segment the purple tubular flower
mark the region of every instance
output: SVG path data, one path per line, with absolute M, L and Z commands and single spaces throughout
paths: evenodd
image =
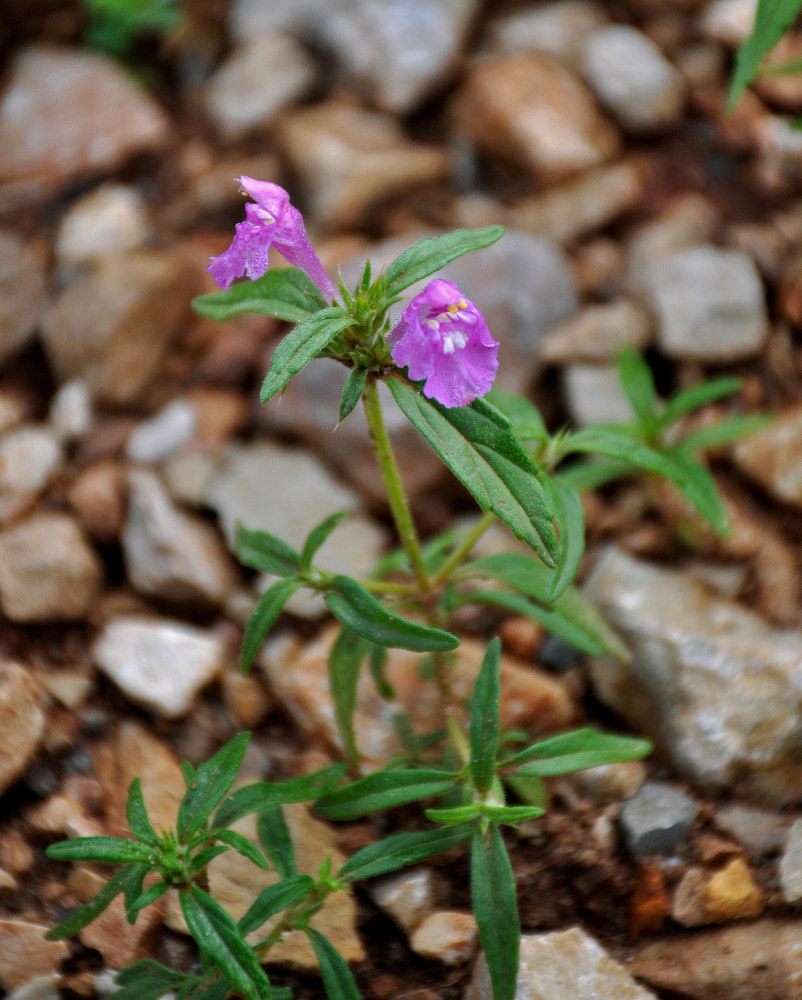
M 207 269 L 221 289 L 227 289 L 235 279 L 245 275 L 252 280 L 260 278 L 266 273 L 268 266 L 268 251 L 272 245 L 293 265 L 307 273 L 329 303 L 336 297 L 336 290 L 310 243 L 306 233 L 301 213 L 290 204 L 288 193 L 279 185 L 242 176 L 240 180 L 241 189 L 255 201 L 246 205 L 246 220 L 236 225 L 234 240 L 223 254 L 211 258 L 212 263 Z
M 481 313 L 471 301 L 465 298 L 453 282 L 436 278 L 418 295 L 413 298 L 403 313 L 400 322 L 387 337 L 393 345 L 390 355 L 399 367 L 406 367 L 410 378 L 415 381 L 424 380 L 423 394 L 449 408 L 466 405 L 490 389 L 498 366 L 497 354 L 499 344 L 493 338 Z

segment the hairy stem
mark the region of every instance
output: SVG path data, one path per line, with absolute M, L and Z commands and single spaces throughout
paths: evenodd
M 403 547 L 408 559 L 418 586 L 424 594 L 431 589 L 430 577 L 423 561 L 420 543 L 412 517 L 407 496 L 402 483 L 398 467 L 384 421 L 378 393 L 378 385 L 375 379 L 369 379 L 365 387 L 363 399 L 366 416 L 377 459 L 384 483 L 391 512 Z

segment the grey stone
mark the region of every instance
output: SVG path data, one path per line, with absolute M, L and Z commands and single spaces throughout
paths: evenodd
M 802 793 L 802 631 L 776 628 L 735 602 L 719 596 L 687 572 L 666 570 L 610 548 L 604 551 L 585 584 L 585 593 L 622 637 L 633 655 L 629 664 L 606 657 L 591 662 L 591 682 L 602 701 L 652 739 L 677 772 L 700 786 L 760 797 L 774 803 L 794 802 Z
M 150 226 L 143 197 L 134 186 L 116 183 L 107 183 L 99 186 L 73 203 L 62 217 L 56 238 L 55 253 L 60 264 L 74 265 L 100 260 L 144 246 L 149 236 Z
M 779 872 L 782 891 L 785 901 L 790 904 L 794 904 L 802 900 L 802 819 L 797 819 L 790 828 L 785 847 L 779 863 Z
M 479 6 L 478 0 L 385 0 L 380 4 L 367 0 L 336 0 L 326 7 L 314 33 L 319 43 L 334 52 L 349 82 L 356 84 L 373 104 L 390 113 L 405 114 L 413 110 L 451 75 Z
M 226 646 L 213 632 L 167 619 L 155 619 L 122 616 L 107 623 L 93 646 L 93 659 L 100 669 L 132 700 L 142 705 L 154 714 L 166 718 L 175 718 L 185 715 L 191 708 L 197 693 L 218 675 L 226 661 Z
M 407 870 L 369 883 L 369 893 L 376 905 L 389 914 L 401 929 L 409 933 L 419 925 L 426 914 L 432 911 L 434 904 L 434 889 L 432 868 L 426 867 Z
M 780 414 L 774 423 L 738 443 L 733 450 L 733 457 L 739 469 L 756 481 L 777 499 L 798 508 L 802 506 L 802 407 L 795 407 Z
M 14 622 L 39 623 L 82 619 L 92 607 L 97 596 L 101 577 L 101 566 L 97 555 L 72 517 L 58 512 L 41 512 L 0 532 L 0 605 L 5 615 Z
M 534 51 L 544 52 L 560 59 L 572 67 L 578 67 L 584 41 L 588 35 L 604 24 L 605 16 L 602 6 L 589 0 L 559 0 L 551 3 L 540 4 L 532 8 L 526 7 L 490 22 L 487 28 L 487 34 L 492 48 L 501 52 Z
M 61 994 L 59 988 L 61 977 L 57 972 L 53 974 L 35 977 L 9 994 L 8 1000 L 60 1000 Z
M 714 0 L 700 9 L 699 26 L 703 34 L 713 40 L 734 48 L 741 44 L 753 29 L 758 4 L 758 0 Z
M 0 231 L 0 365 L 34 338 L 37 323 L 47 304 L 44 256 L 39 247 L 31 243 L 27 243 L 11 232 Z
M 718 363 L 737 360 L 752 356 L 760 350 L 768 333 L 769 325 L 762 282 L 753 260 L 739 251 L 725 250 L 709 245 L 700 245 L 677 252 L 655 266 L 647 276 L 651 304 L 658 317 L 658 343 L 668 357 Z
M 675 125 L 683 113 L 686 91 L 682 75 L 663 55 L 659 48 L 643 33 L 627 25 L 617 24 L 601 28 L 586 37 L 582 57 L 582 70 L 585 78 L 601 101 L 614 115 L 623 128 L 632 133 L 651 132 Z
M 563 391 L 565 402 L 573 422 L 580 426 L 590 426 L 602 423 L 610 423 L 631 421 L 634 417 L 632 408 L 621 385 L 616 366 L 611 365 L 575 364 L 566 365 L 562 372 Z
M 79 176 L 101 171 L 112 171 L 132 155 L 162 145 L 168 136 L 168 121 L 161 109 L 116 62 L 87 49 L 29 46 L 21 51 L 11 64 L 4 93 L 0 101 L 0 180 L 25 180 L 40 179 L 51 184 L 60 184 Z
M 10 521 L 31 507 L 39 496 L 47 489 L 60 467 L 63 459 L 62 449 L 54 433 L 47 427 L 25 425 L 8 432 L 0 438 L 0 524 Z
M 691 1000 L 785 1000 L 798 995 L 802 986 L 802 926 L 798 919 L 765 918 L 755 922 L 714 930 L 661 938 L 636 949 L 628 965 L 629 971 L 656 989 Z
M 652 327 L 651 319 L 646 311 L 631 299 L 619 298 L 609 302 L 587 305 L 571 316 L 556 324 L 546 333 L 539 346 L 539 354 L 543 361 L 552 364 L 564 364 L 568 362 L 613 362 L 623 345 L 630 344 L 642 350 L 649 344 Z
M 141 593 L 174 601 L 211 606 L 222 606 L 238 583 L 237 573 L 219 535 L 209 523 L 175 508 L 155 473 L 143 468 L 129 471 L 129 504 L 126 522 L 122 534 L 122 544 L 128 575 L 134 588 Z
M 281 31 L 305 37 L 313 33 L 314 27 L 327 12 L 332 0 L 234 0 L 231 6 L 228 24 L 230 36 L 237 42 L 247 41 L 256 34 Z
M 716 809 L 713 818 L 714 825 L 721 831 L 732 837 L 745 847 L 752 855 L 761 856 L 779 851 L 785 843 L 788 833 L 788 819 L 776 811 L 736 802 Z
M 0 663 L 0 731 L 3 735 L 2 751 L 0 755 L 0 796 L 19 777 L 34 756 L 44 732 L 45 716 L 42 710 L 43 692 L 31 669 L 13 661 L 3 659 Z
M 268 125 L 277 112 L 305 97 L 314 81 L 316 71 L 313 60 L 300 44 L 288 36 L 275 31 L 257 34 L 237 47 L 233 51 L 204 85 L 202 97 L 205 109 L 222 135 L 229 140 L 237 139 L 251 131 Z
M 629 850 L 634 854 L 670 854 L 686 836 L 699 811 L 697 803 L 680 789 L 663 782 L 647 781 L 634 796 L 623 804 L 620 814 L 620 824 Z
M 139 424 L 131 434 L 126 443 L 126 455 L 130 460 L 146 463 L 157 463 L 180 449 L 191 440 L 197 429 L 197 414 L 195 408 L 190 401 L 182 398 L 174 400 L 149 419 Z
M 598 942 L 577 926 L 568 930 L 538 935 L 524 935 L 521 939 L 518 979 L 514 1000 L 656 1000 L 652 992 L 635 982 L 623 966 L 611 958 Z M 485 958 L 480 955 L 474 968 L 473 975 L 465 994 L 465 1000 L 493 1000 L 493 992 Z

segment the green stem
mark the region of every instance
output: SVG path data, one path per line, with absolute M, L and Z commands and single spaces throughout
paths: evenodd
M 391 512 L 403 547 L 420 590 L 426 593 L 432 588 L 429 576 L 423 560 L 421 548 L 397 464 L 383 418 L 376 379 L 371 379 L 366 383 L 363 398 L 365 412 L 377 459 L 384 483 Z
M 356 582 L 361 584 L 365 589 L 374 594 L 403 597 L 414 597 L 418 592 L 418 588 L 416 584 L 370 579 L 361 579 Z
M 447 580 L 452 572 L 470 552 L 475 545 L 496 520 L 495 514 L 486 511 L 471 530 L 464 537 L 444 564 L 440 568 L 431 580 L 431 587 L 436 588 Z

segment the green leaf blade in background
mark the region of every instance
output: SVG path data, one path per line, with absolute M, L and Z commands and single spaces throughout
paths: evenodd
M 357 819 L 367 814 L 444 794 L 455 786 L 459 774 L 445 771 L 424 769 L 398 769 L 375 772 L 349 785 L 342 787 L 318 800 L 314 808 L 316 813 L 325 819 L 338 820 Z
M 473 824 L 446 828 L 395 834 L 360 849 L 347 860 L 338 874 L 338 878 L 350 881 L 358 881 L 386 874 L 420 862 L 433 855 L 447 851 L 472 837 Z
M 558 559 L 559 545 L 551 511 L 533 461 L 515 435 L 508 420 L 490 404 L 483 403 L 448 410 L 426 399 L 413 386 L 399 378 L 390 378 L 388 385 L 397 404 L 407 418 L 423 436 L 450 470 L 471 493 L 483 511 L 490 511 L 506 524 L 515 536 L 528 544 L 547 565 L 554 566 Z
M 182 986 L 188 979 L 197 979 L 181 972 L 177 972 L 152 959 L 146 959 L 135 962 L 117 973 L 114 983 L 122 988 L 111 995 L 119 1000 L 160 1000 L 168 992 Z
M 657 394 L 651 369 L 639 351 L 630 345 L 626 345 L 620 352 L 618 358 L 618 376 L 625 394 L 636 415 L 646 429 L 653 427 L 659 419 L 661 407 Z
M 241 732 L 224 745 L 213 757 L 203 763 L 195 770 L 189 787 L 179 807 L 177 822 L 177 830 L 180 838 L 184 841 L 188 840 L 202 828 L 211 814 L 219 805 L 228 792 L 235 780 L 250 739 L 250 732 Z
M 201 315 L 219 322 L 223 322 L 243 313 L 255 313 L 269 316 L 292 323 L 299 323 L 324 308 L 325 304 L 313 282 L 304 272 L 296 268 L 271 268 L 263 277 L 254 281 L 247 280 L 233 284 L 229 289 L 196 297 L 192 304 L 194 310 Z
M 286 880 L 295 877 L 298 873 L 294 847 L 281 805 L 275 804 L 262 809 L 258 814 L 257 821 L 257 829 L 259 840 L 266 854 L 282 878 Z
M 308 926 L 305 931 L 312 945 L 318 960 L 321 975 L 328 1000 L 361 1000 L 355 981 L 348 965 L 345 960 L 331 943 L 318 931 Z
M 758 71 L 762 60 L 775 46 L 785 31 L 791 26 L 802 9 L 802 0 L 759 0 L 753 30 L 740 46 L 736 56 L 736 68 L 730 87 L 727 105 L 728 113 L 732 113 L 738 101 Z
M 481 796 L 489 791 L 493 781 L 500 734 L 499 708 L 500 700 L 500 667 L 501 641 L 496 636 L 488 645 L 474 688 L 470 708 L 469 740 L 471 775 L 474 787 Z
M 284 390 L 292 377 L 303 369 L 313 358 L 317 357 L 338 334 L 356 321 L 340 307 L 335 306 L 322 309 L 307 317 L 282 339 L 272 355 L 270 367 L 265 377 L 260 394 L 260 402 L 265 403 Z
M 353 368 L 349 374 L 343 388 L 338 410 L 338 422 L 342 422 L 353 410 L 361 398 L 367 379 L 367 370 L 363 368 Z
M 558 475 L 552 475 L 545 480 L 546 492 L 550 499 L 560 537 L 560 559 L 556 571 L 551 574 L 546 592 L 546 598 L 551 604 L 562 595 L 574 579 L 585 551 L 585 517 L 581 498 L 575 488 Z
M 238 923 L 238 928 L 243 938 L 257 929 L 278 912 L 309 895 L 315 887 L 314 879 L 308 874 L 294 875 L 262 890 Z
M 294 578 L 286 578 L 275 582 L 260 598 L 248 622 L 244 633 L 240 659 L 242 673 L 247 675 L 258 651 L 267 634 L 278 619 L 290 597 L 304 585 L 302 580 Z
M 587 727 L 557 735 L 538 742 L 516 754 L 504 762 L 504 769 L 525 766 L 518 774 L 540 777 L 559 775 L 611 763 L 641 759 L 651 752 L 652 746 L 649 741 L 641 738 L 602 733 Z
M 291 576 L 302 568 L 302 555 L 281 539 L 267 532 L 248 529 L 238 521 L 237 526 L 236 555 L 242 564 L 260 572 L 281 576 Z
M 339 782 L 345 772 L 345 765 L 336 764 L 315 773 L 279 782 L 259 782 L 237 789 L 222 803 L 215 816 L 213 823 L 214 828 L 229 826 L 246 815 L 259 812 L 269 807 L 287 803 L 308 801 L 329 793 Z
M 384 275 L 388 297 L 393 297 L 411 285 L 438 271 L 448 263 L 467 253 L 493 245 L 504 233 L 504 227 L 496 225 L 480 229 L 462 229 L 440 236 L 424 238 L 402 252 L 387 268 Z
M 509 858 L 497 825 L 491 822 L 484 834 L 478 826 L 474 832 L 471 856 L 471 889 L 473 909 L 477 922 L 480 940 L 490 975 L 494 1000 L 514 1000 L 517 982 L 520 940 L 520 930 L 514 877 Z
M 310 531 L 304 543 L 300 557 L 301 568 L 305 571 L 309 571 L 313 559 L 319 550 L 331 534 L 339 525 L 348 514 L 344 512 L 337 512 L 327 517 Z
M 447 652 L 459 646 L 459 639 L 448 632 L 411 622 L 387 612 L 372 594 L 354 580 L 344 576 L 337 576 L 332 579 L 325 595 L 325 601 L 329 609 L 342 625 L 356 634 L 373 643 L 394 648 L 402 648 L 418 652 Z
M 158 838 L 149 819 L 142 792 L 141 782 L 140 778 L 134 778 L 129 787 L 126 809 L 126 816 L 130 830 L 138 839 L 148 844 L 154 845 L 158 842 Z
M 354 716 L 357 699 L 357 686 L 362 664 L 370 647 L 369 641 L 343 626 L 331 647 L 328 662 L 330 691 L 334 705 L 335 719 L 340 737 L 342 741 L 346 760 L 351 767 L 357 767 L 359 755 L 354 728 Z

